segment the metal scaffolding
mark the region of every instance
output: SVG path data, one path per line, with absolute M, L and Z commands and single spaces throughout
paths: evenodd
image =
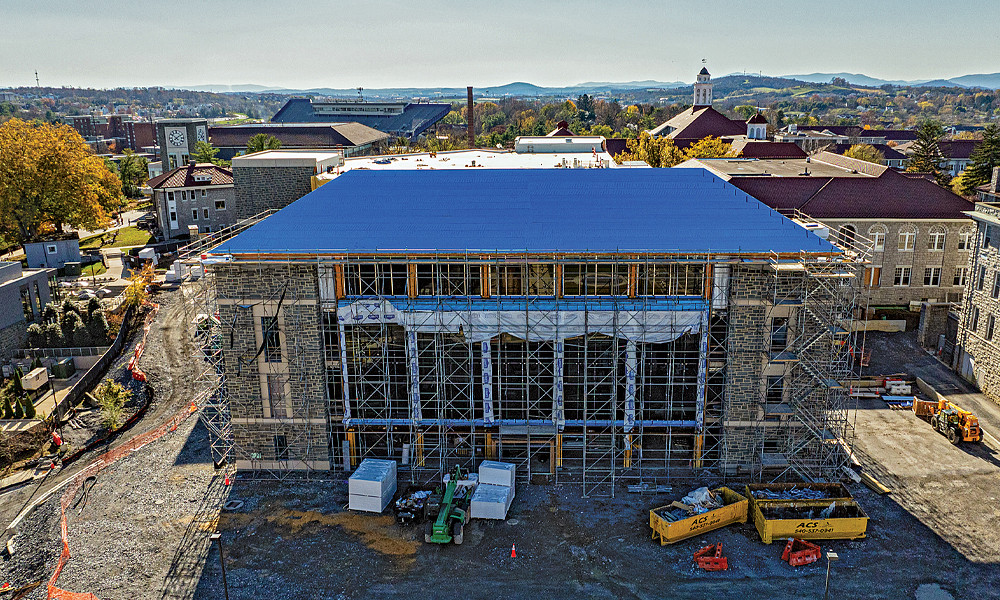
M 521 479 L 580 484 L 584 496 L 612 495 L 623 486 L 654 487 L 706 476 L 731 477 L 730 431 L 742 427 L 757 437 L 745 460 L 754 479 L 828 477 L 844 463 L 854 434 L 847 417 L 848 398 L 837 382 L 848 378 L 861 256 L 852 251 L 842 255 L 750 256 L 609 254 L 544 255 L 502 253 L 285 257 L 278 255 L 224 262 L 185 257 L 205 271 L 186 293 L 210 393 L 201 398 L 202 418 L 213 437 L 213 455 L 268 479 L 351 468 L 367 457 L 399 460 L 402 477 L 420 483 L 435 481 L 458 464 L 473 471 L 483 458 L 514 462 Z M 755 326 L 764 356 L 754 364 L 761 381 L 757 419 L 735 426 L 729 416 L 734 328 L 730 315 L 731 278 L 757 272 L 761 290 L 754 302 L 767 316 Z M 219 298 L 218 291 L 236 278 L 241 297 Z M 311 287 L 296 281 L 313 277 Z

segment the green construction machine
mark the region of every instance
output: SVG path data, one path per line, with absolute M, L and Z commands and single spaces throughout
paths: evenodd
M 439 487 L 427 500 L 425 507 L 425 543 L 446 544 L 452 542 L 458 545 L 463 544 L 464 532 L 464 525 L 469 522 L 470 518 L 469 508 L 472 489 L 468 487 L 458 487 L 459 480 L 464 479 L 461 467 L 456 467 L 449 480 L 444 486 L 443 490 Z

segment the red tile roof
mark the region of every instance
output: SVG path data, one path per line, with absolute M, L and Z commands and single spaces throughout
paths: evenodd
M 890 169 L 877 177 L 733 177 L 729 182 L 773 209 L 798 209 L 817 219 L 968 219 L 962 212 L 974 209 L 972 203 L 930 181 L 907 177 Z
M 690 107 L 649 132 L 654 136 L 661 136 L 665 135 L 672 138 L 702 139 L 709 136 L 720 137 L 746 134 L 746 125 L 743 121 L 730 119 L 710 106 L 700 107 Z M 671 127 L 676 128 L 669 133 L 663 133 Z
M 209 163 L 198 163 L 179 167 L 155 177 L 148 182 L 149 187 L 153 189 L 190 187 L 199 187 L 229 185 L 233 185 L 233 176 L 231 170 Z M 208 174 L 212 178 L 208 181 L 195 181 L 195 174 Z
M 938 144 L 943 156 L 948 159 L 969 159 L 973 151 L 981 142 L 980 140 L 953 140 L 951 141 L 941 141 Z
M 748 120 L 746 124 L 767 124 L 768 122 L 764 116 L 759 112 L 758 112 Z
M 772 159 L 802 159 L 807 157 L 807 153 L 798 145 L 792 142 L 778 142 L 738 139 L 733 142 L 732 149 L 740 152 L 739 156 L 745 158 Z

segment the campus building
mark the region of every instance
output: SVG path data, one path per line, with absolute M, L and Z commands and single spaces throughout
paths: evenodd
M 995 401 L 1000 403 L 1000 328 L 997 323 L 1000 319 L 1000 243 L 1000 202 L 995 201 L 1000 175 L 1000 166 L 994 169 L 991 183 L 980 194 L 980 198 L 994 200 L 977 202 L 974 210 L 967 213 L 976 223 L 975 237 L 972 242 L 973 248 L 969 264 L 970 276 L 963 303 L 955 354 L 955 368 L 965 377 L 979 386 L 983 393 Z
M 358 169 L 343 174 L 204 254 L 208 303 L 201 313 L 214 314 L 200 338 L 217 392 L 203 404 L 216 455 L 242 469 L 271 474 L 352 467 L 367 457 L 394 458 L 412 481 L 433 481 L 458 464 L 473 468 L 484 457 L 515 462 L 520 479 L 581 484 L 584 495 L 613 493 L 617 482 L 661 484 L 708 472 L 745 479 L 836 476 L 852 437 L 847 395 L 838 382 L 849 376 L 854 285 L 864 255 L 835 247 L 703 169 L 480 169 L 375 171 Z

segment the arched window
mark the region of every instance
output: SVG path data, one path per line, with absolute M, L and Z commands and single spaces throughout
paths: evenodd
M 897 246 L 897 250 L 903 252 L 912 252 L 915 247 L 915 242 L 917 231 L 917 226 L 910 224 L 904 224 L 899 227 Z
M 856 238 L 857 230 L 854 225 L 847 224 L 840 227 L 838 231 L 838 241 L 843 245 L 849 247 L 854 246 Z
M 927 248 L 930 251 L 944 251 L 946 242 L 947 230 L 943 225 L 934 225 L 929 229 Z
M 868 231 L 868 235 L 872 243 L 872 248 L 874 252 L 884 252 L 886 236 L 888 231 L 884 225 L 877 224 L 879 225 L 873 225 Z

